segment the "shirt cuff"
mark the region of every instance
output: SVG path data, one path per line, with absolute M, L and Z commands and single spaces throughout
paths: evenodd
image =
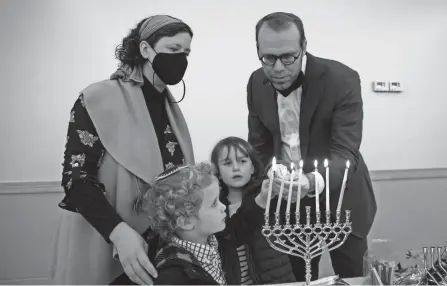
M 310 185 L 312 186 L 313 185 L 313 190 L 307 194 L 307 196 L 312 198 L 316 196 L 316 191 L 320 194 L 322 193 L 325 187 L 325 184 L 323 176 L 318 172 L 315 172 L 315 171 L 311 173 L 314 181 L 313 183 L 311 181 Z M 309 180 L 311 180 L 310 178 Z

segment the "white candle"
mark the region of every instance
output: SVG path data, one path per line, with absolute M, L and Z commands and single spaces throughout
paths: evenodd
M 325 158 L 324 165 L 326 169 L 326 211 L 329 211 L 330 209 L 330 202 L 329 198 L 330 194 L 329 183 L 329 171 L 328 160 L 326 159 Z
M 343 199 L 345 189 L 346 185 L 348 171 L 350 166 L 350 162 L 348 159 L 346 162 L 346 166 L 342 183 L 340 196 L 339 199 L 337 208 L 337 212 L 339 212 L 341 211 L 341 207 Z
M 303 170 L 303 162 L 301 159 L 299 165 L 300 166 L 299 170 L 298 179 L 298 187 L 297 198 L 296 209 L 296 213 L 299 213 L 300 209 L 301 191 L 301 178 Z
M 294 168 L 294 166 L 293 161 L 290 166 L 291 170 L 290 181 L 288 197 L 287 202 L 286 214 L 290 214 L 290 208 L 292 195 L 293 187 Z
M 265 213 L 266 214 L 268 215 L 269 213 L 270 203 L 272 192 L 273 181 L 276 167 L 276 159 L 277 158 L 273 157 L 272 162 L 271 171 L 271 175 L 269 188 L 268 193 L 266 206 Z
M 317 213 L 320 212 L 319 198 L 319 194 L 318 190 L 319 188 L 318 181 L 315 177 L 315 193 L 316 207 L 316 211 Z M 315 172 L 315 176 L 318 171 L 318 162 L 316 159 L 314 162 Z
M 281 204 L 282 200 L 283 193 L 285 180 L 286 175 L 284 174 L 281 179 L 281 183 L 280 190 L 278 197 L 278 201 L 276 209 L 276 214 L 279 215 L 280 211 Z

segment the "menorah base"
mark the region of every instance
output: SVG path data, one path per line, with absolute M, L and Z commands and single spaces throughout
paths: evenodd
M 274 226 L 269 226 L 269 215 L 265 213 L 265 225 L 263 226 L 262 233 L 271 247 L 276 250 L 286 254 L 302 258 L 305 263 L 305 273 L 306 285 L 310 285 L 312 276 L 311 263 L 312 259 L 321 255 L 327 251 L 331 251 L 343 245 L 352 230 L 350 219 L 350 211 L 346 209 L 346 219 L 345 223 L 340 223 L 340 212 L 336 213 L 336 221 L 333 223 L 330 222 L 330 212 L 326 212 L 326 223 L 322 224 L 319 211 L 316 214 L 316 224 L 310 224 L 310 207 L 306 205 L 306 224 L 300 224 L 299 213 L 296 214 L 296 220 L 297 224 L 293 225 L 289 224 L 290 215 L 286 214 L 286 225 L 279 225 L 279 216 L 276 214 L 276 222 Z

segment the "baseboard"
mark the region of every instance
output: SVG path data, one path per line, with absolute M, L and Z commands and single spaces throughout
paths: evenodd
M 0 285 L 51 285 L 53 284 L 51 280 L 47 277 L 43 277 L 39 278 L 28 278 L 16 279 L 4 280 L 0 280 Z
M 33 182 L 8 182 L 4 183 L 0 182 L 0 195 L 8 195 L 31 194 L 44 194 L 59 193 L 63 193 L 63 189 L 61 185 L 60 181 L 49 181 L 41 182 L 43 181 Z
M 428 169 L 412 169 L 390 170 L 384 170 L 370 171 L 371 181 L 382 181 L 405 180 L 411 180 L 428 179 L 443 178 L 447 178 L 447 168 L 432 168 Z
M 411 169 L 389 170 L 380 170 L 370 171 L 371 180 L 376 181 L 410 180 L 428 179 L 443 178 L 447 178 L 447 168 L 433 168 L 429 169 Z M 37 182 L 0 182 L 0 195 L 29 194 L 34 194 L 63 193 L 60 181 L 39 181 Z

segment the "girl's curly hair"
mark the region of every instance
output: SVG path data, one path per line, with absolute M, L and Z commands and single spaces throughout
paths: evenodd
M 200 191 L 212 184 L 217 179 L 215 176 L 215 167 L 209 163 L 200 163 L 195 165 L 183 168 L 164 178 L 156 181 L 152 184 L 141 197 L 137 198 L 135 206 L 136 211 L 144 213 L 149 217 L 151 229 L 160 235 L 163 239 L 167 239 L 172 236 L 178 226 L 177 223 L 178 218 L 183 217 L 187 219 L 196 215 L 201 206 L 204 193 Z
M 193 37 L 193 33 L 190 27 L 186 24 L 182 22 L 169 24 L 161 28 L 151 35 L 146 39 L 140 39 L 140 28 L 147 18 L 140 21 L 135 28 L 131 29 L 128 35 L 123 39 L 121 44 L 116 47 L 115 52 L 115 57 L 120 61 L 119 66 L 128 65 L 132 68 L 136 66 L 140 66 L 145 63 L 145 59 L 141 55 L 139 47 L 141 41 L 146 41 L 152 48 L 162 37 L 172 37 L 180 33 L 185 32 L 189 33 L 191 37 Z

